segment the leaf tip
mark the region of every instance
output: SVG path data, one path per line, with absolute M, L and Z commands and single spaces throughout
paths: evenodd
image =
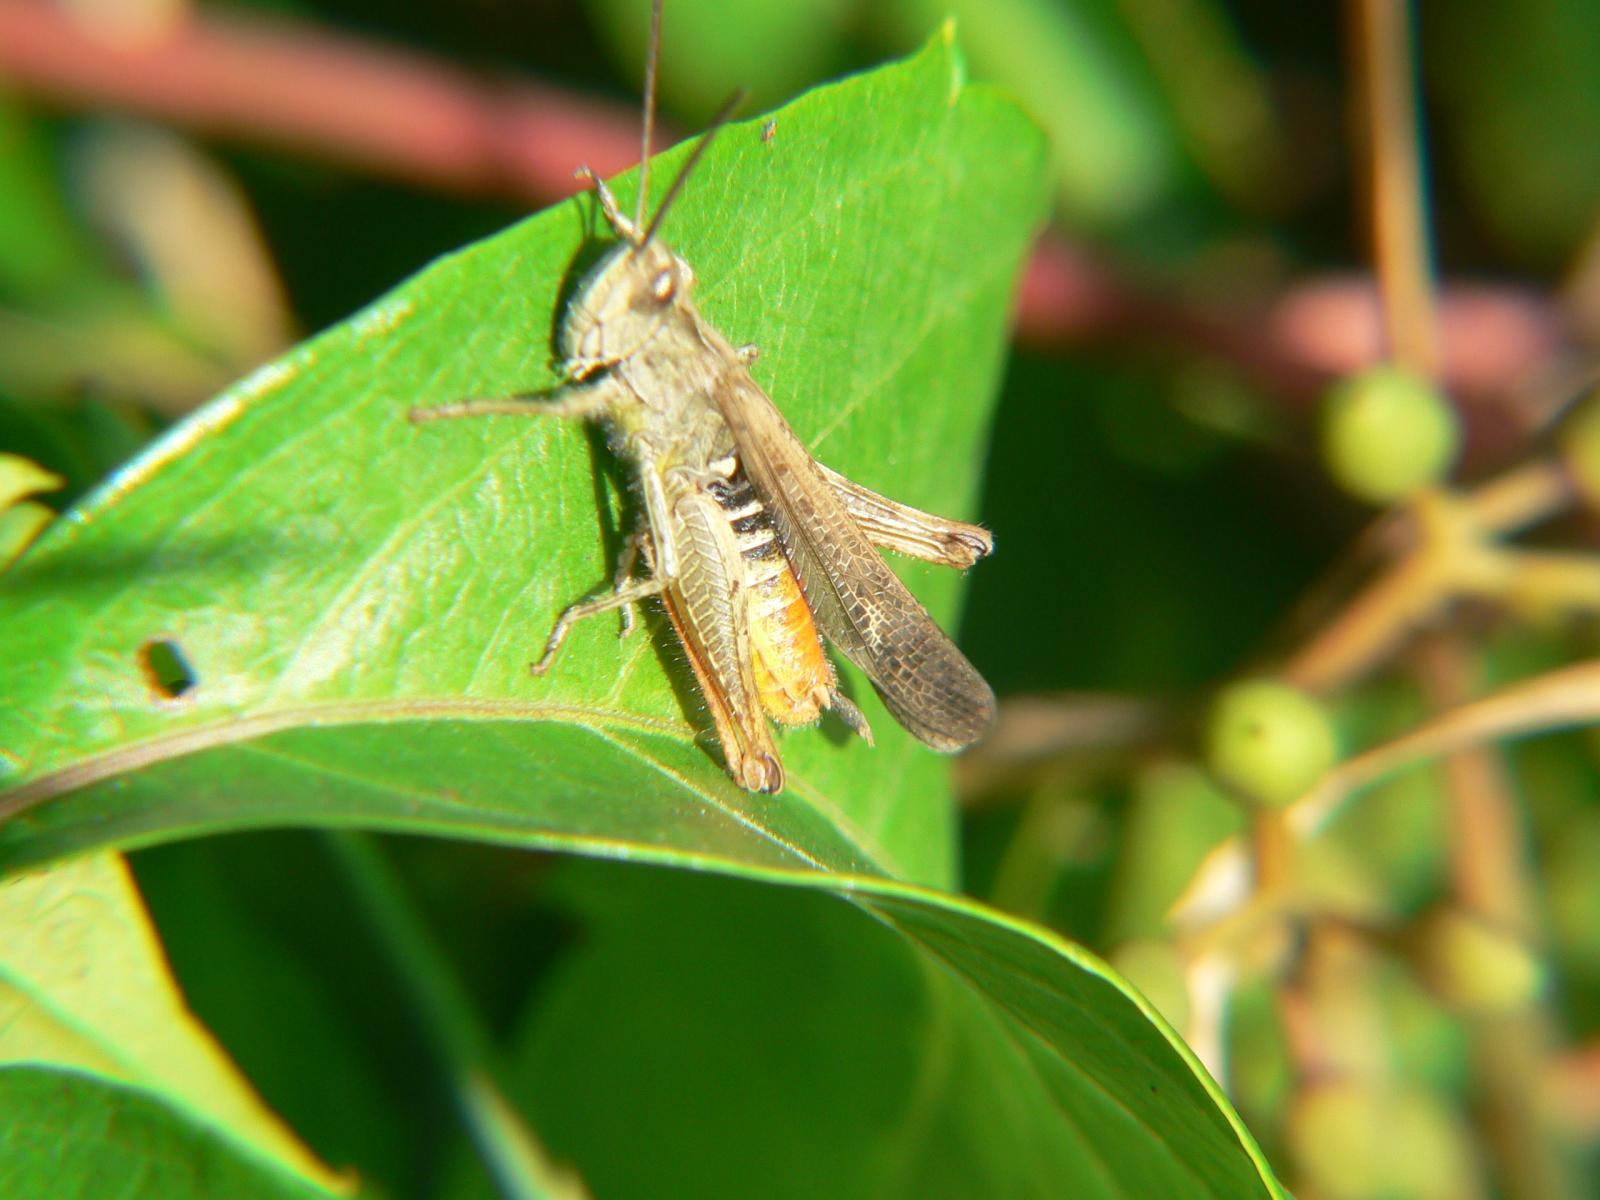
M 956 16 L 952 14 L 945 17 L 932 42 L 942 50 L 947 60 L 949 72 L 949 88 L 946 101 L 952 107 L 956 106 L 967 80 L 966 64 L 958 43 Z
M 0 510 L 31 496 L 58 490 L 65 486 L 66 480 L 59 475 L 20 455 L 7 452 L 0 452 Z

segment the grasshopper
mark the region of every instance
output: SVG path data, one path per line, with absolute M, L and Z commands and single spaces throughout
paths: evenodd
M 759 354 L 755 345 L 736 346 L 701 315 L 692 298 L 695 273 L 657 234 L 671 204 L 738 98 L 731 102 L 702 138 L 647 224 L 645 218 L 662 0 L 654 0 L 646 71 L 641 176 L 635 213 L 625 216 L 604 180 L 581 168 L 618 243 L 586 276 L 564 316 L 560 335 L 562 386 L 550 393 L 461 401 L 411 412 L 414 422 L 505 413 L 602 421 L 614 452 L 633 467 L 644 519 L 627 542 L 612 591 L 571 604 L 556 621 L 534 673 L 547 671 L 570 628 L 581 619 L 620 608 L 627 633 L 634 604 L 660 596 L 709 709 L 730 776 L 747 790 L 780 792 L 785 776 L 767 718 L 791 727 L 812 724 L 828 708 L 871 743 L 867 720 L 841 691 L 823 637 L 863 669 L 894 717 L 925 744 L 947 753 L 980 739 L 994 720 L 995 699 L 986 682 L 885 564 L 876 547 L 964 570 L 993 550 L 992 538 L 983 528 L 923 512 L 875 493 L 815 461 L 748 370 Z M 641 556 L 648 574 L 634 575 Z

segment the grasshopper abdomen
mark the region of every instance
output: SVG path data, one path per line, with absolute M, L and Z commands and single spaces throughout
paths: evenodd
M 739 469 L 727 482 L 716 482 L 710 488 L 731 526 L 746 570 L 746 614 L 750 630 L 756 690 L 763 711 L 774 720 L 786 726 L 804 726 L 817 721 L 823 708 L 834 706 L 836 678 L 800 584 L 778 542 L 776 527 L 750 482 Z

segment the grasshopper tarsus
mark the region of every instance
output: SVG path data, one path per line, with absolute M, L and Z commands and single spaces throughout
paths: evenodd
M 995 547 L 992 535 L 984 531 L 983 536 L 974 536 L 959 534 L 952 535 L 951 542 L 964 548 L 971 556 L 971 561 L 975 563 L 993 553 Z
M 865 716 L 856 705 L 835 688 L 830 697 L 829 706 L 846 726 L 863 739 L 869 747 L 876 744 L 870 725 Z
M 594 190 L 606 221 L 617 234 L 635 245 L 642 240 L 643 235 L 638 225 L 623 214 L 614 195 L 605 181 L 587 166 L 580 166 L 575 172 L 575 177 L 585 180 Z

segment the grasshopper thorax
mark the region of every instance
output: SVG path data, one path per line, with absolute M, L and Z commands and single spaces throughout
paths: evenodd
M 695 280 L 691 267 L 658 239 L 639 243 L 625 241 L 610 252 L 588 273 L 568 310 L 562 330 L 561 348 L 571 374 L 578 379 L 615 365 L 637 354 L 658 332 L 687 295 Z

